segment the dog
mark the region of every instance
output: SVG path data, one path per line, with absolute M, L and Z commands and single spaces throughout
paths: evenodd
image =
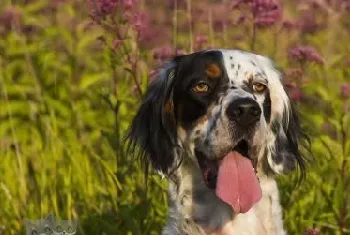
M 279 191 L 273 175 L 287 173 L 298 168 L 303 175 L 305 171 L 305 159 L 299 150 L 304 137 L 298 116 L 283 86 L 281 73 L 276 69 L 272 61 L 267 57 L 239 50 L 212 49 L 175 57 L 165 64 L 159 71 L 156 79 L 150 84 L 143 101 L 131 124 L 127 137 L 128 150 L 150 165 L 158 172 L 169 179 L 169 214 L 167 223 L 162 232 L 163 235 L 208 234 L 269 235 L 284 235 L 282 212 L 279 200 Z

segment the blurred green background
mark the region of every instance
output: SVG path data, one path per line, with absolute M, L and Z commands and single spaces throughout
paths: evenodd
M 350 234 L 350 1 L 346 0 L 233 0 L 71 0 L 1 0 L 0 9 L 0 234 L 24 234 L 23 218 L 39 219 L 51 212 L 62 219 L 79 219 L 79 234 L 159 234 L 167 216 L 167 181 L 152 173 L 146 185 L 142 169 L 135 159 L 125 154 L 123 137 L 156 68 L 171 56 L 208 48 L 237 48 L 270 56 L 283 73 L 286 87 L 291 98 L 303 115 L 303 125 L 310 133 L 312 148 L 306 177 L 299 187 L 295 187 L 296 174 L 278 177 L 284 211 L 284 224 L 289 234 Z

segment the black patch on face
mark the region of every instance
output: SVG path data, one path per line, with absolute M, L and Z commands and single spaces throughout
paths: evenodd
M 179 124 L 186 129 L 190 129 L 195 121 L 207 113 L 207 110 L 211 103 L 215 102 L 218 98 L 218 94 L 222 89 L 224 84 L 228 83 L 228 77 L 224 68 L 222 56 L 222 53 L 218 51 L 210 51 L 208 52 L 200 52 L 187 56 L 187 58 L 178 60 L 178 70 L 176 76 L 176 80 L 174 84 L 174 98 L 175 114 Z M 222 71 L 221 75 L 217 78 L 213 79 L 208 77 L 206 73 L 206 67 L 211 64 L 216 64 Z M 195 93 L 191 88 L 199 82 L 204 82 L 209 85 L 211 91 L 206 94 Z
M 265 99 L 263 103 L 263 111 L 266 122 L 268 123 L 270 122 L 271 112 L 271 100 L 269 91 L 267 91 L 265 95 Z

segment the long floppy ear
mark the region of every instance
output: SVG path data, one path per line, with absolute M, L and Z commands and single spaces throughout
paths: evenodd
M 268 155 L 268 161 L 270 166 L 273 171 L 277 173 L 282 174 L 290 172 L 294 170 L 298 167 L 301 171 L 302 175 L 304 175 L 305 169 L 305 161 L 300 151 L 301 142 L 306 137 L 301 128 L 299 120 L 298 115 L 294 107 L 291 104 L 287 113 L 284 114 L 289 116 L 287 117 L 282 117 L 282 124 L 277 121 L 273 121 L 271 124 L 271 129 L 275 137 L 274 145 L 271 152 Z
M 127 140 L 128 152 L 135 154 L 146 164 L 146 172 L 147 174 L 149 162 L 153 167 L 154 169 L 160 171 L 165 174 L 169 174 L 169 170 L 174 164 L 174 148 L 177 144 L 176 125 L 176 121 L 174 113 L 173 96 L 173 87 L 176 70 L 176 63 L 172 61 L 168 63 L 161 69 L 159 71 L 158 77 L 151 83 L 145 95 L 144 100 L 133 120 L 127 136 Z
M 287 173 L 297 168 L 301 169 L 301 174 L 303 177 L 305 170 L 305 161 L 300 151 L 300 143 L 303 142 L 306 137 L 302 131 L 297 112 L 291 103 L 289 98 L 282 84 L 281 75 L 275 68 L 272 62 L 267 57 L 258 56 L 262 64 L 265 69 L 265 73 L 268 78 L 268 83 L 270 99 L 270 119 L 267 124 L 268 128 L 267 141 L 267 158 L 269 167 L 274 172 L 280 174 Z

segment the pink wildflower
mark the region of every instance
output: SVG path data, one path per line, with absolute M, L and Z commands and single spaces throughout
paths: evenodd
M 312 229 L 310 228 L 305 231 L 306 235 L 321 235 L 320 231 L 317 229 Z
M 309 46 L 302 46 L 298 47 L 295 47 L 288 50 L 288 58 L 291 60 L 302 62 L 311 61 L 309 62 L 314 62 L 320 64 L 324 64 L 324 58 L 320 55 L 318 53 L 315 49 Z
M 346 83 L 342 84 L 340 88 L 340 92 L 341 96 L 345 99 L 350 98 L 350 83 Z

